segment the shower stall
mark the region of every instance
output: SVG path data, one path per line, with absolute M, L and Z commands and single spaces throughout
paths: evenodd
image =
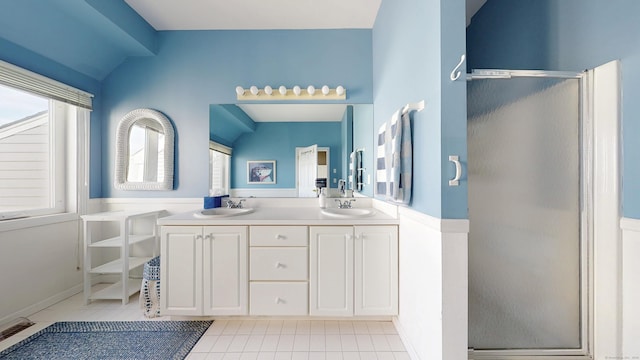
M 518 359 L 535 357 L 573 359 L 587 358 L 589 346 L 589 279 L 588 254 L 591 218 L 590 181 L 590 147 L 592 136 L 586 115 L 585 75 L 581 73 L 530 71 L 473 71 L 467 84 L 468 134 L 468 195 L 470 228 L 469 235 L 469 357 L 476 359 Z

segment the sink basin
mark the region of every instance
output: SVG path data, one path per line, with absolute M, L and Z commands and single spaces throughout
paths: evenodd
M 228 217 L 249 214 L 255 210 L 252 208 L 212 208 L 210 209 L 206 209 L 195 212 L 193 216 L 200 218 L 207 218 Z
M 326 215 L 337 217 L 346 218 L 355 218 L 371 216 L 375 214 L 375 210 L 370 208 L 325 208 L 327 209 L 322 209 L 322 213 Z

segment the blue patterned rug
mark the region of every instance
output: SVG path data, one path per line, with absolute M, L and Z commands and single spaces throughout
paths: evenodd
M 18 343 L 0 352 L 0 359 L 4 360 L 15 359 L 44 359 L 48 360 L 59 359 L 69 360 L 84 359 L 118 360 L 127 359 L 163 359 L 184 359 L 196 343 L 209 327 L 213 321 L 141 321 L 113 322 L 58 322 L 46 328 Z

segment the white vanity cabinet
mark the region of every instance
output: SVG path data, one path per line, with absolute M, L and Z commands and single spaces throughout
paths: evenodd
M 311 226 L 310 231 L 310 315 L 325 316 L 364 316 L 397 315 L 398 311 L 398 234 L 396 226 Z
M 250 315 L 308 315 L 308 228 L 304 226 L 250 226 Z
M 286 207 L 256 208 L 246 215 L 213 217 L 209 219 L 194 217 L 193 212 L 163 218 L 158 221 L 161 226 L 161 314 L 166 315 L 195 316 L 227 316 L 242 315 L 256 317 L 266 316 L 323 317 L 386 317 L 398 314 L 398 227 L 395 219 L 379 212 L 360 220 L 337 220 L 322 213 L 315 207 L 290 208 Z
M 354 226 L 355 251 L 354 260 L 355 269 L 354 280 L 354 315 L 358 316 L 377 315 L 398 315 L 398 231 L 396 226 Z
M 353 254 L 354 248 L 353 226 L 313 226 L 309 228 L 310 238 L 310 267 L 309 314 L 315 316 L 353 316 L 353 284 L 354 262 Z
M 247 226 L 163 226 L 161 230 L 161 292 L 160 299 L 162 315 L 246 315 L 248 311 L 247 293 L 248 283 L 247 265 L 248 251 Z

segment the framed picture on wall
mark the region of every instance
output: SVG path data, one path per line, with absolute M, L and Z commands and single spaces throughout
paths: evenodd
M 276 160 L 251 160 L 247 162 L 247 184 L 276 184 Z

